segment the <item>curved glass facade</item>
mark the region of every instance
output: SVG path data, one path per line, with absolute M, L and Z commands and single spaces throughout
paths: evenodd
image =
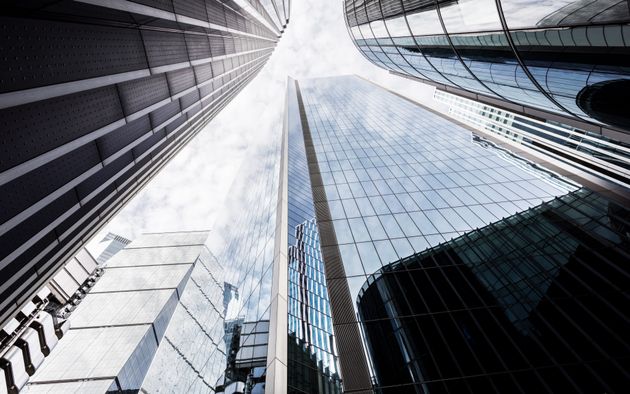
M 433 0 L 377 0 L 370 2 L 358 0 L 344 0 L 348 29 L 359 50 L 373 63 L 389 70 L 495 98 L 596 124 L 624 130 L 630 130 L 630 117 L 619 99 L 629 95 L 630 68 L 626 59 L 630 51 L 630 9 L 626 0 Z
M 545 393 L 570 392 L 580 393 L 625 392 L 629 381 L 628 304 L 627 292 L 630 275 L 624 263 L 630 258 L 628 223 L 630 210 L 586 189 L 581 189 L 466 234 L 420 253 L 393 262 L 367 278 L 357 297 L 357 308 L 373 363 L 377 393 Z

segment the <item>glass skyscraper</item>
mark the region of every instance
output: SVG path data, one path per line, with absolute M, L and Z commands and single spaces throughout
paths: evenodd
M 544 119 L 555 118 L 603 135 L 627 141 L 630 119 L 625 107 L 630 83 L 630 69 L 627 62 L 630 13 L 629 4 L 624 0 L 560 0 L 554 1 L 520 0 L 436 0 L 427 1 L 379 0 L 372 1 L 344 0 L 346 20 L 351 37 L 362 54 L 375 64 L 398 74 L 425 81 L 447 90 L 489 103 L 527 112 Z
M 18 313 L 32 295 L 114 215 L 259 72 L 271 55 L 289 18 L 289 1 L 273 0 L 128 0 L 116 1 L 94 0 L 76 1 L 65 0 L 53 2 L 23 1 L 4 1 L 0 24 L 3 30 L 0 91 L 0 254 L 0 326 Z
M 309 180 L 300 174 L 302 184 L 311 184 L 311 196 L 301 199 L 314 208 L 319 237 L 339 366 L 344 391 L 352 392 L 372 389 L 372 369 L 358 320 L 356 299 L 369 276 L 395 261 L 460 236 L 470 231 L 577 189 L 576 185 L 490 144 L 482 143 L 466 128 L 444 117 L 357 77 L 335 77 L 301 81 L 288 87 L 289 136 L 293 128 L 302 129 Z M 289 168 L 289 202 L 291 198 L 291 168 Z M 289 138 L 289 158 L 292 146 Z

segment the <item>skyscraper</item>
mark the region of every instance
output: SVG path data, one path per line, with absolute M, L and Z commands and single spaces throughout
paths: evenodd
M 41 287 L 62 264 L 74 254 L 253 78 L 269 58 L 289 18 L 289 2 L 273 0 L 259 0 L 71 1 L 50 3 L 13 1 L 3 5 L 2 28 L 2 80 L 0 91 L 0 120 L 3 131 L 0 137 L 0 257 L 0 324 L 15 315 L 37 288 Z
M 542 2 L 534 0 L 445 0 L 423 1 L 380 0 L 370 1 L 344 0 L 345 14 L 350 35 L 362 54 L 375 64 L 394 73 L 434 84 L 439 88 L 507 109 L 527 113 L 542 119 L 552 119 L 615 139 L 628 141 L 630 119 L 623 103 L 627 101 L 630 72 L 627 61 L 630 10 L 626 0 L 565 0 Z
M 336 77 L 302 81 L 289 88 L 289 130 L 294 126 L 302 130 L 312 196 L 329 299 L 340 372 L 345 392 L 360 392 L 372 389 L 370 348 L 363 342 L 356 301 L 362 287 L 371 275 L 394 262 L 506 217 L 577 189 L 575 184 L 474 136 L 469 129 L 423 107 L 356 77 Z M 292 147 L 290 132 L 288 146 Z

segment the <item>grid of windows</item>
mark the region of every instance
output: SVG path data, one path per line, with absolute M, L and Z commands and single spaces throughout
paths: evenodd
M 301 125 L 297 99 L 293 93 L 287 108 L 287 117 L 292 120 L 287 130 L 288 136 L 288 177 L 287 181 L 288 221 L 288 303 L 289 358 L 288 381 L 290 391 L 310 393 L 317 392 L 314 380 L 318 380 L 335 392 L 340 390 L 335 356 L 334 343 L 330 306 L 320 246 L 320 239 L 317 224 L 306 155 L 304 135 Z M 289 92 L 295 92 L 295 81 L 289 79 Z
M 300 91 L 307 123 L 316 157 L 309 156 L 309 164 L 317 164 L 321 182 L 312 184 L 316 207 L 325 204 L 325 209 L 317 210 L 334 326 L 336 333 L 343 380 L 346 384 L 354 366 L 343 350 L 344 336 L 339 333 L 347 323 L 356 324 L 356 312 L 339 312 L 350 304 L 355 308 L 354 300 L 367 277 L 390 263 L 546 201 L 574 190 L 574 186 L 504 158 L 496 151 L 473 143 L 471 132 L 432 112 L 356 77 L 336 77 L 301 81 Z M 349 296 L 337 302 L 331 298 L 339 286 L 348 288 Z M 342 267 L 334 268 L 335 261 L 341 261 Z
M 628 267 L 624 263 L 630 260 L 628 237 L 630 213 L 626 208 L 583 188 L 415 255 L 392 263 L 368 278 L 357 298 L 359 312 L 373 359 L 380 393 L 427 393 L 491 393 L 624 392 L 630 380 L 629 367 L 630 344 L 626 334 L 630 328 L 627 291 L 630 287 Z
M 555 160 L 567 163 L 569 167 L 592 174 L 607 181 L 604 185 L 611 187 L 610 182 L 622 186 L 625 192 L 630 186 L 630 145 L 565 125 L 549 121 L 545 122 L 445 92 L 437 89 L 434 93 L 434 99 L 449 106 L 449 115 L 479 130 L 486 131 L 519 145 L 523 146 L 540 153 Z
M 344 0 L 346 17 L 350 34 L 361 53 L 376 65 L 403 74 L 572 118 L 624 130 L 630 129 L 630 121 L 627 114 L 615 100 L 630 83 L 630 69 L 624 60 L 628 53 L 630 11 L 625 0 L 567 0 L 548 2 L 533 0 L 476 0 L 413 2 L 397 0 L 380 0 L 374 1 Z

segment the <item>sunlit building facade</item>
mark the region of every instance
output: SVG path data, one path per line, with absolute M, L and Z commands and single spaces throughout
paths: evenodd
M 627 291 L 630 287 L 630 274 L 626 262 L 630 260 L 630 210 L 588 190 L 582 189 L 468 233 L 420 253 L 392 262 L 367 278 L 356 300 L 375 371 L 378 393 L 490 393 L 625 392 L 630 381 L 629 368 L 630 343 L 626 334 L 630 328 Z
M 510 147 L 525 151 L 564 170 L 568 175 L 582 183 L 588 183 L 590 188 L 605 194 L 610 194 L 619 198 L 630 196 L 630 144 L 608 138 L 601 135 L 549 120 L 544 121 L 436 89 L 433 94 L 435 100 L 448 106 L 448 115 L 458 120 Z
M 423 1 L 378 0 L 374 1 L 344 0 L 345 14 L 349 31 L 360 52 L 373 63 L 394 73 L 431 83 L 444 90 L 455 92 L 492 104 L 521 110 L 541 117 L 559 119 L 608 137 L 627 140 L 630 118 L 625 108 L 630 84 L 630 69 L 627 62 L 630 13 L 627 0 L 569 0 L 549 1 L 527 0 L 447 0 Z
M 372 389 L 373 377 L 369 348 L 365 346 L 358 321 L 357 297 L 368 277 L 391 263 L 527 209 L 576 189 L 575 184 L 477 138 L 473 138 L 472 130 L 357 77 L 336 77 L 300 81 L 288 90 L 296 99 L 300 116 L 298 127 L 302 128 L 313 201 L 328 294 L 339 366 L 344 392 L 359 392 Z
M 110 219 L 259 72 L 271 55 L 288 21 L 289 1 L 259 0 L 64 1 L 50 3 L 11 1 L 3 3 L 2 30 L 2 81 L 0 88 L 0 207 L 0 275 L 3 279 L 0 291 L 0 324 L 15 316 L 29 298 Z
M 224 370 L 225 348 L 223 341 L 223 312 L 221 307 L 223 299 L 222 267 L 204 244 L 208 232 L 147 233 L 137 238 L 108 261 L 99 280 L 68 319 L 68 329 L 56 347 L 30 378 L 24 391 L 32 393 L 67 392 L 136 392 L 140 391 L 193 392 L 211 392 Z

